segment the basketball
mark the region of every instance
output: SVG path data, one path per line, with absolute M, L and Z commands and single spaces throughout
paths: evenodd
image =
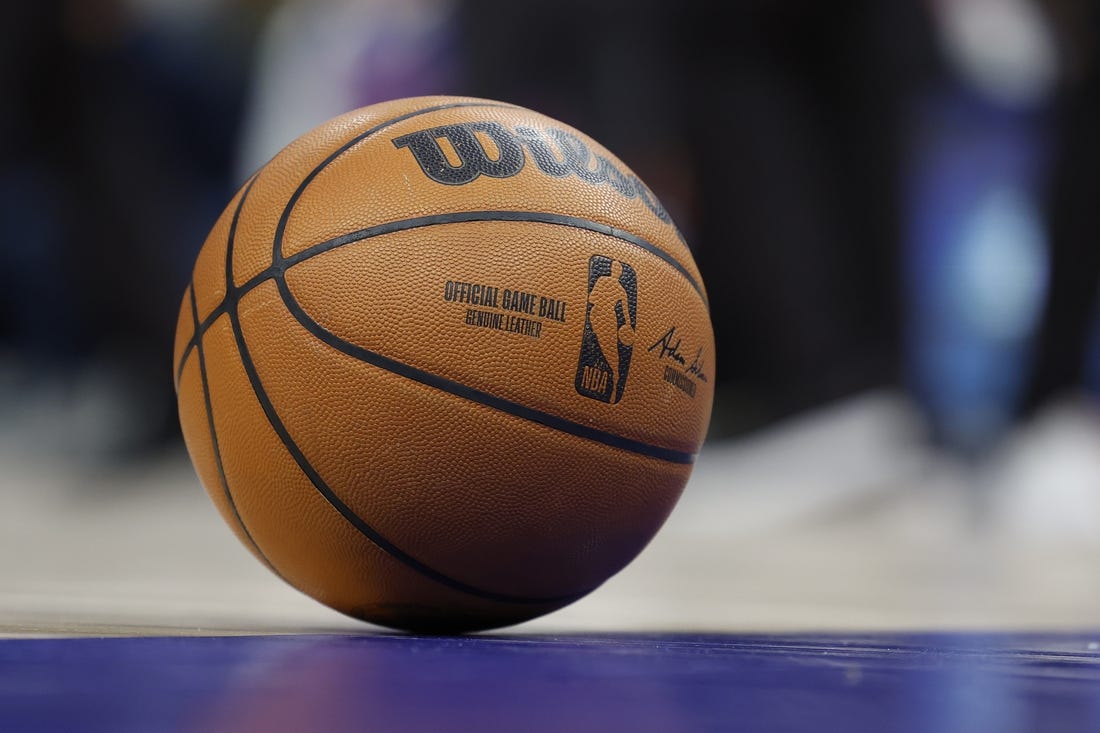
M 538 112 L 492 99 L 419 96 L 371 105 L 330 120 L 290 143 L 244 183 L 209 231 L 182 299 L 175 339 L 174 371 L 181 428 L 195 472 L 227 524 L 250 552 L 286 583 L 339 612 L 385 628 L 454 634 L 511 625 L 555 611 L 589 594 L 633 561 L 658 532 L 679 500 L 707 431 L 712 407 L 715 357 L 706 291 L 690 249 L 657 197 L 621 160 L 582 132 Z

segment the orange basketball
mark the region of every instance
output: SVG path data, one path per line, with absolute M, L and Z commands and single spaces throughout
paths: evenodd
M 713 396 L 714 345 L 704 285 L 687 245 L 654 194 L 615 156 L 576 129 L 526 108 L 478 98 L 418 97 L 372 105 L 333 119 L 292 142 L 243 185 L 209 233 L 183 297 L 176 337 L 175 366 L 181 427 L 195 470 L 223 517 L 247 548 L 285 582 L 340 612 L 386 627 L 456 633 L 513 624 L 553 611 L 588 594 L 633 560 L 658 531 L 681 495 L 708 426 Z

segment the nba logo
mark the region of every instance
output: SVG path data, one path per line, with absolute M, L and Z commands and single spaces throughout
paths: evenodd
M 636 273 L 630 265 L 605 256 L 595 255 L 589 259 L 588 294 L 585 324 L 575 381 L 576 392 L 586 397 L 613 404 L 621 399 L 628 374 L 636 328 L 637 286 Z

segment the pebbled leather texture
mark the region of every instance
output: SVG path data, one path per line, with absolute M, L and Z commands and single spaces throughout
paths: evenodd
M 175 359 L 181 428 L 196 472 L 221 514 L 246 547 L 285 581 L 338 611 L 384 626 L 409 630 L 462 631 L 510 625 L 552 611 L 589 593 L 633 560 L 659 530 L 680 496 L 709 423 L 713 394 L 714 346 L 703 281 L 687 247 L 655 198 L 622 162 L 582 133 L 531 110 L 475 98 L 419 97 L 373 105 L 332 120 L 291 143 L 242 187 L 210 231 L 181 304 Z

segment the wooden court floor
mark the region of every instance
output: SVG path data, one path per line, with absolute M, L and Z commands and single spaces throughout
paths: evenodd
M 1090 407 L 1069 403 L 1008 440 L 1003 456 L 977 478 L 922 446 L 919 426 L 908 406 L 894 395 L 873 394 L 820 410 L 745 439 L 706 444 L 682 500 L 661 532 L 636 561 L 590 596 L 552 615 L 506 630 L 510 633 L 583 632 L 786 632 L 994 630 L 1082 630 L 1100 626 L 1100 425 Z M 360 632 L 372 628 L 324 608 L 272 576 L 238 544 L 206 498 L 182 450 L 137 464 L 92 468 L 20 444 L 9 435 L 0 445 L 0 502 L 0 631 L 4 636 Z

